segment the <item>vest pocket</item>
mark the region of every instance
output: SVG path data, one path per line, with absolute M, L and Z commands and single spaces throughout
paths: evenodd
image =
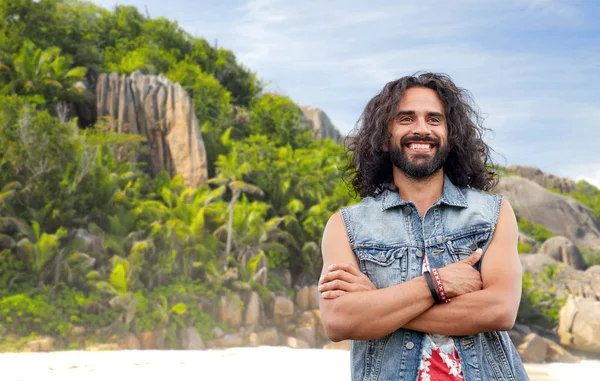
M 406 280 L 406 257 L 407 247 L 395 248 L 372 247 L 370 248 L 359 248 L 355 250 L 361 271 L 366 274 L 377 288 L 383 288 L 399 284 Z
M 464 259 L 470 255 L 479 248 L 486 248 L 491 238 L 491 227 L 480 227 L 456 234 L 448 237 L 447 242 L 448 250 L 453 261 L 456 262 Z

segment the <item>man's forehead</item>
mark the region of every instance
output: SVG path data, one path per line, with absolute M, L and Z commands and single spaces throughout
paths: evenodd
M 444 106 L 438 95 L 434 90 L 426 88 L 410 88 L 404 92 L 397 106 L 397 111 L 411 111 L 415 113 L 430 112 L 444 113 Z

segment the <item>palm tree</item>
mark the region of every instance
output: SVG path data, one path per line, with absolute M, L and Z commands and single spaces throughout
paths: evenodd
M 218 185 L 221 190 L 229 189 L 231 193 L 231 198 L 229 202 L 227 211 L 228 215 L 226 248 L 223 260 L 224 266 L 226 269 L 228 259 L 231 253 L 233 230 L 233 222 L 236 203 L 242 194 L 250 194 L 262 196 L 264 192 L 256 186 L 243 181 L 243 177 L 251 171 L 250 165 L 246 162 L 240 164 L 238 158 L 238 154 L 236 149 L 232 149 L 227 156 L 223 155 L 219 155 L 216 165 L 217 171 L 217 176 L 209 180 L 209 183 Z
M 86 67 L 72 67 L 72 58 L 67 55 L 62 55 L 59 47 L 53 47 L 43 50 L 35 46 L 31 41 L 27 40 L 23 45 L 18 53 L 12 55 L 6 54 L 0 58 L 0 93 L 5 94 L 30 95 L 42 95 L 47 103 L 53 106 L 59 102 L 69 102 L 77 100 L 84 95 L 86 91 L 77 83 L 84 80 L 87 71 Z

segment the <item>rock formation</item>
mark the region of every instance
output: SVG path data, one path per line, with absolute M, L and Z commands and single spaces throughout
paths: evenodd
M 575 297 L 570 294 L 565 305 L 560 313 L 560 323 L 558 329 L 561 344 L 578 350 L 595 353 L 600 353 L 600 302 L 592 299 Z
M 554 266 L 559 268 L 553 281 L 550 286 L 556 291 L 553 291 L 557 298 L 564 298 L 570 295 L 600 300 L 600 274 L 593 271 L 585 271 L 577 270 L 568 265 L 560 262 L 545 254 L 521 254 L 520 257 L 522 267 L 524 272 L 534 275 L 534 280 L 538 272 L 544 274 L 547 266 Z
M 578 270 L 585 270 L 586 268 L 585 261 L 578 247 L 565 237 L 560 236 L 556 236 L 550 238 L 543 243 L 539 250 L 540 253 L 547 255 L 558 261 L 568 265 Z
M 528 166 L 511 165 L 506 168 L 506 172 L 509 174 L 514 174 L 529 179 L 545 188 L 551 187 L 559 190 L 562 192 L 573 192 L 576 188 L 576 182 L 570 179 L 561 177 L 546 173 L 537 168 Z
M 594 247 L 600 247 L 600 227 L 592 212 L 586 207 L 574 199 L 551 192 L 531 180 L 515 176 L 501 178 L 494 191 L 505 196 L 516 210 L 519 216 L 531 222 L 543 225 L 556 235 L 565 236 L 578 245 Z
M 315 107 L 309 106 L 302 106 L 301 109 L 313 132 L 313 137 L 316 139 L 322 139 L 329 138 L 338 144 L 343 144 L 344 138 L 335 127 L 327 115 L 321 110 Z
M 180 84 L 171 82 L 163 76 L 145 75 L 135 72 L 128 76 L 113 73 L 100 75 L 96 85 L 97 107 L 98 119 L 105 119 L 111 131 L 143 135 L 146 139 L 150 152 L 148 160 L 153 175 L 164 169 L 172 176 L 181 174 L 184 178 L 187 186 L 196 187 L 203 184 L 208 180 L 206 150 L 191 99 Z

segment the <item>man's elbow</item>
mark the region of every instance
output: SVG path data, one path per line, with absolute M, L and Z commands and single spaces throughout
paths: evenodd
M 514 326 L 516 322 L 518 307 L 508 306 L 505 304 L 500 304 L 496 309 L 493 319 L 493 331 L 507 331 L 511 330 Z
M 351 317 L 344 314 L 334 305 L 330 305 L 326 307 L 321 306 L 321 313 L 324 329 L 327 337 L 334 342 L 338 342 L 350 339 L 351 335 L 351 328 L 352 326 Z

